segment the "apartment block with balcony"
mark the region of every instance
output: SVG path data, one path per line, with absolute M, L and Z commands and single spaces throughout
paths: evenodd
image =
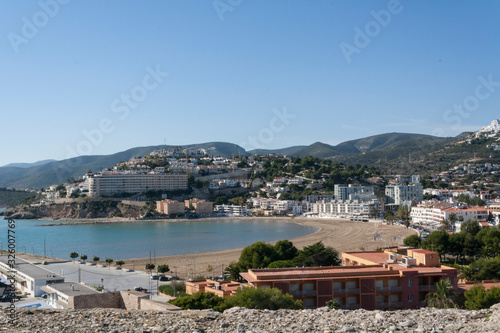
M 343 309 L 379 309 L 383 310 L 400 309 L 415 309 L 422 306 L 426 295 L 435 288 L 434 283 L 442 279 L 449 278 L 456 289 L 457 287 L 457 269 L 439 265 L 437 252 L 423 250 L 397 249 L 401 253 L 381 252 L 356 252 L 342 253 L 342 266 L 289 268 L 275 269 L 252 269 L 240 274 L 251 286 L 259 288 L 277 288 L 292 295 L 296 299 L 302 300 L 306 308 L 324 307 L 329 300 L 336 299 Z
M 187 174 L 144 173 L 131 173 L 109 172 L 103 172 L 92 176 L 88 178 L 89 192 L 89 196 L 94 197 L 111 195 L 123 193 L 143 193 L 149 191 L 170 191 L 187 189 Z
M 206 201 L 195 198 L 193 199 L 185 200 L 184 203 L 185 203 L 185 207 L 188 208 L 193 205 L 194 211 L 195 213 L 200 214 L 204 214 L 208 215 L 213 213 L 213 204 L 212 202 L 208 202 Z
M 184 214 L 185 212 L 185 203 L 183 202 L 176 201 L 174 200 L 166 199 L 164 200 L 155 202 L 157 206 L 156 210 L 161 213 L 168 215 L 173 214 L 177 215 Z

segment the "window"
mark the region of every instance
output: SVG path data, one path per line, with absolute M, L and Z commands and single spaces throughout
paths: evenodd
M 357 301 L 356 297 L 347 297 L 346 299 L 346 303 L 347 305 L 356 304 L 357 302 Z
M 394 279 L 392 279 L 388 281 L 388 286 L 391 287 L 397 287 L 399 285 L 398 280 Z
M 298 292 L 299 290 L 299 284 L 297 283 L 293 283 L 291 284 L 290 285 L 290 293 Z
M 409 279 L 408 282 L 408 287 L 412 287 L 413 285 L 413 279 Z
M 334 282 L 333 285 L 333 289 L 336 290 L 342 289 L 342 283 L 340 282 Z
M 264 290 L 265 290 L 270 288 L 270 285 L 261 285 L 260 284 L 259 289 Z
M 346 289 L 355 289 L 356 287 L 356 281 L 347 281 L 346 284 Z
M 408 294 L 408 302 L 413 302 L 413 294 Z

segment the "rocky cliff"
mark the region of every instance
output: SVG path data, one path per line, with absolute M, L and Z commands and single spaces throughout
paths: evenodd
M 140 207 L 130 205 L 117 201 L 90 201 L 88 202 L 76 202 L 64 204 L 54 204 L 35 206 L 27 206 L 25 205 L 8 208 L 0 213 L 7 218 L 20 219 L 82 219 L 105 218 L 118 217 L 135 218 L 140 216 Z
M 196 310 L 172 312 L 164 311 L 132 311 L 112 309 L 68 310 L 43 310 L 21 309 L 16 311 L 17 323 L 13 325 L 8 322 L 8 310 L 0 311 L 0 323 L 3 332 L 164 332 L 194 332 L 198 333 L 221 332 L 318 332 L 322 333 L 345 332 L 448 332 L 458 333 L 465 332 L 484 333 L 500 331 L 500 303 L 489 309 L 476 311 L 424 308 L 417 310 L 379 311 L 355 310 L 332 310 L 324 307 L 314 310 L 250 310 L 242 308 L 232 308 L 223 313 Z

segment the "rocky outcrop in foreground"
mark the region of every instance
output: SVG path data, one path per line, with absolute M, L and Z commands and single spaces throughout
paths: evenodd
M 18 324 L 12 325 L 7 323 L 7 311 L 0 312 L 0 332 L 60 332 L 178 332 L 198 333 L 219 332 L 319 332 L 323 333 L 330 332 L 450 332 L 500 332 L 500 304 L 487 310 L 473 311 L 449 309 L 445 310 L 425 308 L 419 310 L 379 311 L 353 310 L 332 310 L 325 308 L 314 310 L 282 310 L 276 311 L 233 308 L 221 313 L 210 311 L 182 311 L 178 312 L 134 311 L 107 309 L 75 310 L 33 310 L 23 309 L 17 310 Z
M 51 204 L 31 207 L 31 206 L 22 205 L 14 207 L 10 207 L 0 213 L 6 218 L 19 219 L 87 219 L 120 217 L 135 218 L 140 216 L 140 208 L 115 201 L 88 201 L 88 202 L 60 204 Z

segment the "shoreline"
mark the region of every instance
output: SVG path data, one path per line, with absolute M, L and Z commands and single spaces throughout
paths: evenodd
M 407 229 L 403 226 L 393 225 L 385 225 L 381 222 L 356 222 L 343 219 L 303 218 L 296 218 L 292 219 L 283 219 L 282 221 L 316 227 L 316 231 L 305 236 L 289 239 L 299 250 L 320 241 L 326 246 L 331 246 L 340 253 L 351 251 L 369 251 L 381 247 L 397 245 L 401 245 L 404 238 L 417 233 L 412 229 Z M 156 265 L 168 264 L 171 270 L 169 274 L 189 279 L 199 276 L 215 276 L 222 275 L 224 268 L 233 262 L 237 262 L 244 247 L 208 252 L 150 258 L 123 259 L 127 263 L 122 267 L 137 270 L 145 270 L 146 263 L 152 263 Z M 378 238 L 374 241 L 374 233 L 380 234 Z M 213 270 L 209 272 L 209 265 Z M 276 244 L 275 241 L 268 244 Z
M 157 222 L 161 223 L 198 222 L 212 221 L 214 218 L 226 220 L 244 219 L 251 220 L 276 220 L 282 222 L 293 223 L 306 226 L 315 227 L 316 231 L 305 236 L 289 239 L 299 250 L 320 241 L 341 253 L 349 251 L 375 250 L 376 248 L 394 245 L 401 245 L 404 238 L 417 232 L 398 225 L 386 225 L 380 220 L 365 222 L 350 221 L 346 219 L 328 218 L 294 218 L 281 216 L 279 217 L 217 217 L 193 219 L 139 220 L 130 220 L 126 218 L 104 219 L 84 219 L 64 220 L 70 223 L 56 223 L 50 225 L 66 225 L 120 223 L 140 223 Z M 145 265 L 150 262 L 157 265 L 168 264 L 171 271 L 166 274 L 175 275 L 186 279 L 194 278 L 200 275 L 207 276 L 217 276 L 222 275 L 224 268 L 233 262 L 237 262 L 244 247 L 208 252 L 204 252 L 152 258 L 140 258 L 122 259 L 125 263 L 122 268 L 145 271 Z M 380 235 L 375 241 L 374 234 Z M 65 259 L 53 258 L 60 261 Z M 34 259 L 43 257 L 35 256 Z M 209 266 L 213 267 L 210 272 Z

